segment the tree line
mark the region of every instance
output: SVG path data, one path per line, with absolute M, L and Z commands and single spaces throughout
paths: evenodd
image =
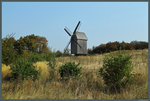
M 93 49 L 88 49 L 88 53 L 91 54 L 99 54 L 100 52 L 100 54 L 114 51 L 121 50 L 135 50 L 144 49 L 148 49 L 148 42 L 140 41 L 132 41 L 129 43 L 123 41 L 121 42 L 116 41 L 114 42 L 109 42 L 105 44 L 101 44 L 98 46 L 91 48 Z
M 6 36 L 6 37 L 2 39 L 2 63 L 8 65 L 15 61 L 16 59 L 21 57 L 25 58 L 29 56 L 29 58 L 33 58 L 34 56 L 35 61 L 40 60 L 42 60 L 48 58 L 50 52 L 51 53 L 52 53 L 51 49 L 50 48 L 49 49 L 47 44 L 48 42 L 46 38 L 41 36 L 37 36 L 33 34 L 22 37 L 21 37 L 17 40 L 15 39 L 13 35 Z M 123 50 L 146 49 L 148 48 L 148 42 L 138 41 L 133 41 L 129 43 L 123 42 L 119 43 L 121 42 L 114 41 L 116 42 L 109 42 L 106 44 L 102 44 L 98 46 L 94 47 L 92 48 L 94 49 L 88 49 L 88 54 L 100 54 L 104 53 L 109 52 L 120 50 Z M 57 50 L 56 52 L 53 52 L 54 53 L 56 57 L 65 56 L 71 56 L 71 54 Z

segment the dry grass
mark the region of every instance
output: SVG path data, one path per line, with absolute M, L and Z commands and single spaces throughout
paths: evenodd
M 5 64 L 2 64 L 2 78 L 6 78 L 11 75 L 11 73 L 10 66 L 6 66 Z
M 39 79 L 42 83 L 43 82 L 48 79 L 49 79 L 50 73 L 49 75 L 49 71 L 48 62 L 39 62 L 32 64 L 35 66 L 36 70 L 39 70 L 40 71 L 40 75 Z
M 56 70 L 54 73 L 54 78 L 50 80 L 50 67 L 48 66 L 48 62 L 39 62 L 35 63 L 36 69 L 40 70 L 41 74 L 39 79 L 35 81 L 30 80 L 30 79 L 22 81 L 20 80 L 11 81 L 7 81 L 3 80 L 2 85 L 2 98 L 5 99 L 147 99 L 148 97 L 148 50 L 135 50 L 133 51 L 129 51 L 131 55 L 132 53 L 132 57 L 133 67 L 134 65 L 133 73 L 136 74 L 136 78 L 135 83 L 132 84 L 123 89 L 124 90 L 120 93 L 114 94 L 110 93 L 108 89 L 105 86 L 103 80 L 98 74 L 97 72 L 99 68 L 103 65 L 103 58 L 108 54 L 98 55 L 87 56 L 69 57 L 63 57 L 57 58 L 57 63 Z M 58 67 L 69 61 L 73 61 L 81 64 L 79 65 L 83 67 L 82 73 L 82 77 L 79 79 L 71 79 L 67 81 L 62 80 L 58 72 Z M 9 69 L 5 70 L 3 68 L 5 68 L 5 65 L 2 65 L 2 70 L 3 78 L 10 73 Z

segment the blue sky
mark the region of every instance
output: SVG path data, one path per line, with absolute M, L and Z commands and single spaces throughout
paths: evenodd
M 130 42 L 134 40 L 143 41 L 148 41 L 148 2 L 2 2 L 2 38 L 6 37 L 6 35 L 10 34 L 15 33 L 16 40 L 22 36 L 33 34 L 46 37 L 48 41 L 48 46 L 55 50 L 59 50 L 63 51 L 69 40 L 70 36 L 64 31 L 64 27 L 66 26 L 73 32 L 74 29 L 79 20 L 81 21 L 81 25 L 79 29 L 80 32 L 85 32 L 88 38 L 88 48 L 112 41 L 116 41 L 123 42 L 121 41 Z

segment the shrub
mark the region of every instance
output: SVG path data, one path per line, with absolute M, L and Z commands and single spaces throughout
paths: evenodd
M 81 73 L 81 67 L 77 67 L 80 65 L 78 64 L 73 63 L 75 62 L 67 62 L 67 63 L 59 67 L 59 71 L 60 75 L 62 78 L 67 77 L 65 78 L 75 77 L 79 77 Z
M 63 53 L 59 51 L 58 51 L 55 53 L 57 58 L 58 57 L 59 57 L 63 55 Z
M 32 64 L 32 62 L 28 61 L 29 60 L 22 58 L 17 59 L 10 67 L 12 68 L 10 68 L 12 71 L 13 78 L 18 78 L 19 77 L 23 79 L 30 77 L 32 77 L 34 80 L 37 79 L 38 75 L 39 75 L 39 71 L 35 70 L 35 68 Z
M 35 62 L 42 61 L 46 60 L 44 56 L 44 54 L 32 53 L 27 56 L 28 61 L 35 63 Z
M 131 80 L 132 82 L 132 76 L 131 72 L 133 68 L 131 60 L 131 56 L 128 54 L 124 52 L 122 52 L 118 51 L 120 52 L 116 54 L 112 54 L 109 56 L 104 58 L 103 62 L 103 67 L 99 69 L 100 74 L 103 78 L 104 82 L 107 86 L 108 87 L 109 87 L 111 91 L 120 91 L 120 88 L 122 88 L 126 86 Z

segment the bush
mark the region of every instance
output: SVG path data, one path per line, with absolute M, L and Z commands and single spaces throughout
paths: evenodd
M 19 77 L 23 79 L 30 77 L 32 77 L 33 80 L 37 79 L 38 75 L 39 75 L 39 71 L 35 70 L 35 68 L 32 64 L 32 62 L 28 61 L 28 60 L 23 58 L 19 58 L 18 60 L 17 58 L 17 62 L 16 60 L 10 67 L 12 68 L 10 68 L 12 71 L 13 78 L 18 78 Z
M 63 55 L 63 53 L 59 51 L 58 51 L 55 53 L 57 58 L 58 57 L 59 57 Z
M 44 54 L 32 53 L 27 56 L 28 61 L 29 61 L 34 63 L 40 61 L 45 61 L 46 59 L 45 60 L 45 55 Z
M 133 68 L 131 60 L 131 56 L 124 52 L 122 52 L 118 51 L 120 52 L 116 54 L 112 54 L 109 56 L 104 58 L 103 62 L 103 67 L 99 70 L 100 74 L 103 78 L 104 82 L 107 86 L 108 87 L 109 87 L 111 91 L 119 91 L 121 90 L 119 89 L 124 87 L 132 81 L 132 76 L 131 72 Z
M 59 71 L 60 75 L 62 78 L 67 77 L 65 78 L 75 77 L 79 77 L 81 73 L 81 67 L 77 67 L 80 65 L 78 64 L 73 63 L 75 62 L 67 62 L 67 63 L 59 67 Z

